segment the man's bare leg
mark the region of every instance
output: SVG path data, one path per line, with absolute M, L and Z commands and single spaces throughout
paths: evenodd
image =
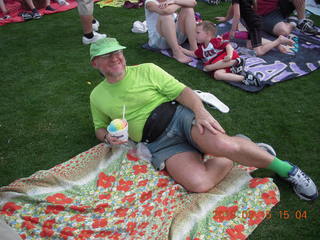
M 196 23 L 194 15 L 194 9 L 192 8 L 182 8 L 180 11 L 178 21 L 179 28 L 187 37 L 190 45 L 190 49 L 192 50 L 196 50 L 197 49 L 196 32 Z
M 166 40 L 172 51 L 173 55 L 174 58 L 180 62 L 184 63 L 192 61 L 192 59 L 184 54 L 180 48 L 180 47 L 177 40 L 176 31 L 176 26 L 174 21 L 171 15 L 160 15 L 159 18 L 157 25 L 157 29 L 160 35 L 164 37 Z

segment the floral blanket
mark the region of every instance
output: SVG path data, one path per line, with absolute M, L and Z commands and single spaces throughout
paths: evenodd
M 184 188 L 169 177 L 166 171 L 156 172 L 149 163 L 140 159 L 136 156 L 134 148 L 128 149 L 119 148 L 110 150 L 104 144 L 100 144 L 49 170 L 39 171 L 29 177 L 19 179 L 7 186 L 0 188 L 0 217 L 24 239 L 145 239 L 172 239 L 176 240 L 222 239 L 245 239 L 263 220 L 274 205 L 278 202 L 280 197 L 278 189 L 270 178 L 252 178 L 249 174 L 247 169 L 241 166 L 235 166 L 227 177 L 216 187 L 207 193 L 199 194 L 187 192 Z

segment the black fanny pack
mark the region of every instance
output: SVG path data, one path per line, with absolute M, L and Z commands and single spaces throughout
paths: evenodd
M 177 102 L 173 101 L 169 102 L 167 102 L 163 103 L 153 110 L 147 120 L 144 126 L 142 139 L 141 141 L 143 142 L 150 143 L 156 140 L 164 131 L 171 121 L 178 105 L 179 105 Z

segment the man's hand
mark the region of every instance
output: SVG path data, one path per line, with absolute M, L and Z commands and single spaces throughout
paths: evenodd
M 196 123 L 195 124 L 198 128 L 200 132 L 200 134 L 203 134 L 205 130 L 205 128 L 209 130 L 214 135 L 218 133 L 225 133 L 225 131 L 221 126 L 217 120 L 213 118 L 211 114 L 204 108 L 200 111 L 202 112 L 197 113 L 195 116 Z
M 166 8 L 168 6 L 175 3 L 175 0 L 166 0 L 168 1 L 159 2 L 159 8 L 162 9 Z
M 118 137 L 114 137 L 112 136 L 108 133 L 107 133 L 104 138 L 105 139 L 105 143 L 111 145 L 120 145 L 127 142 L 128 141 L 123 142 L 125 141 L 119 140 L 119 138 Z

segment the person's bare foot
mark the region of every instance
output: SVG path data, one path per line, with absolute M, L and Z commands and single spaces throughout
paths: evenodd
M 292 46 L 295 42 L 292 40 L 288 38 L 281 35 L 278 37 L 278 39 L 280 43 L 281 44 L 285 45 L 289 45 Z
M 181 52 L 177 52 L 173 54 L 173 58 L 174 58 L 178 61 L 182 63 L 187 63 L 192 61 L 192 58 L 191 58 L 187 56 Z

